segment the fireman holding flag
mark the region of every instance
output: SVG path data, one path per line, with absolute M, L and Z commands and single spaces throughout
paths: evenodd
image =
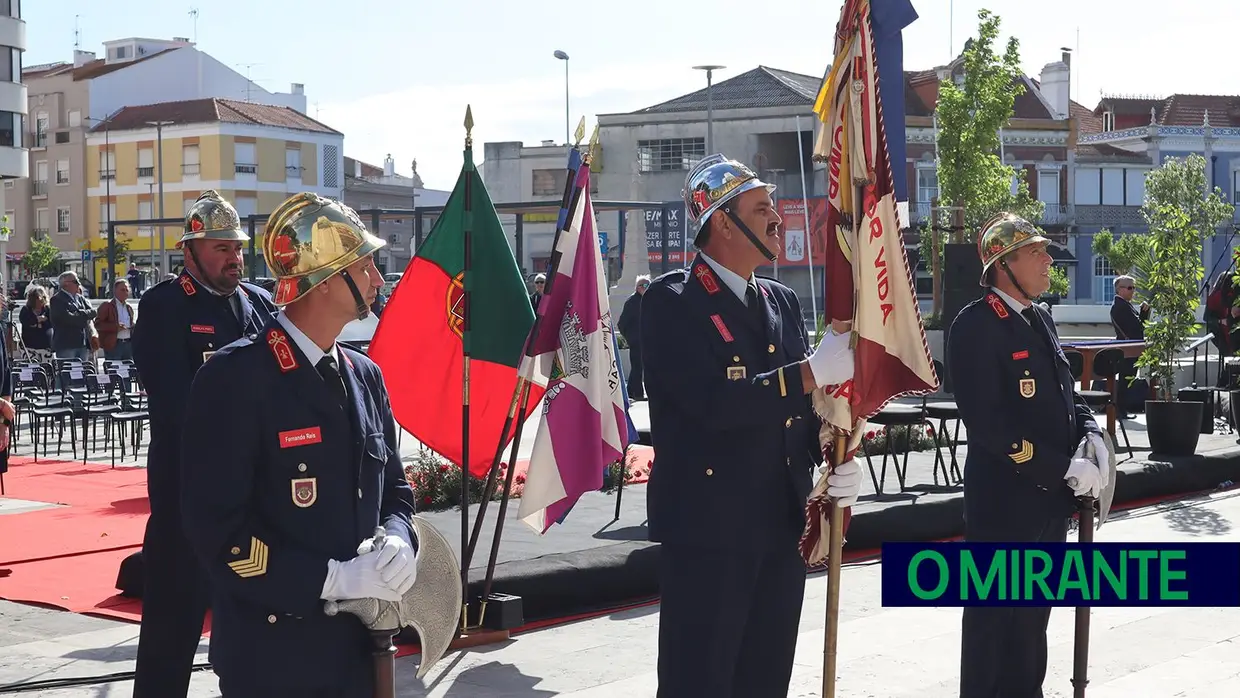
M 694 243 L 701 251 L 690 267 L 657 278 L 644 295 L 641 328 L 655 460 L 648 489 L 650 540 L 660 542 L 661 613 L 658 668 L 660 698 L 696 695 L 729 698 L 786 695 L 790 681 L 806 577 L 806 565 L 799 552 L 806 503 L 821 456 L 819 425 L 808 394 L 817 386 L 839 384 L 852 378 L 853 364 L 848 335 L 828 334 L 811 354 L 798 297 L 791 289 L 754 271 L 776 259 L 780 219 L 770 198 L 775 186 L 764 183 L 747 167 L 720 154 L 703 159 L 687 177 L 684 195 L 690 221 L 699 228 Z M 861 469 L 851 460 L 833 470 L 829 494 L 845 507 L 855 502 L 861 483 Z
M 1049 242 L 1032 224 L 1012 214 L 998 214 L 983 225 L 978 235 L 978 253 L 982 263 L 983 296 L 963 309 L 952 324 L 947 347 L 948 372 L 954 377 L 956 401 L 969 436 L 964 493 L 966 542 L 1065 543 L 1077 496 L 1098 497 L 1109 485 L 1108 451 L 1092 412 L 1078 394 L 1050 315 L 1034 301 L 1049 288 Z M 963 614 L 960 698 L 1040 697 L 1047 666 L 1047 629 L 1050 607 L 966 607 Z M 1084 456 L 1091 444 L 1094 458 Z

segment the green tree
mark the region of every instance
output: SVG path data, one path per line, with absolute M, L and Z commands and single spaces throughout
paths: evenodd
M 1132 276 L 1137 281 L 1137 292 L 1140 297 L 1146 298 L 1146 280 L 1151 270 L 1151 266 L 1154 260 L 1152 252 L 1152 238 L 1150 234 L 1128 234 L 1117 237 L 1108 229 L 1095 234 L 1092 243 L 1092 250 L 1095 254 L 1103 256 L 1116 274 Z
M 1050 287 L 1045 295 L 1061 297 L 1067 296 L 1070 288 L 1069 281 L 1066 274 L 1061 267 L 1053 266 L 1049 269 L 1050 279 Z
M 1185 159 L 1170 158 L 1147 176 L 1142 214 L 1149 226 L 1148 245 L 1150 249 L 1148 269 L 1144 274 L 1143 284 L 1152 312 L 1145 330 L 1146 348 L 1136 364 L 1148 369 L 1156 382 L 1160 400 L 1175 400 L 1175 358 L 1198 329 L 1196 312 L 1200 304 L 1200 285 L 1205 272 L 1201 257 L 1205 238 L 1214 236 L 1218 228 L 1233 217 L 1235 207 L 1228 203 L 1221 189 L 1208 190 L 1205 158 L 1194 153 Z
M 1003 164 L 1000 157 L 1000 131 L 1014 115 L 1014 99 L 1024 91 L 1018 40 L 1010 37 L 1002 56 L 995 49 L 1001 19 L 983 8 L 979 13 L 978 35 L 967 42 L 964 52 L 963 76 L 959 85 L 951 75 L 940 83 L 936 108 L 937 128 L 937 173 L 940 205 L 945 208 L 935 215 L 933 223 L 941 228 L 956 226 L 961 222 L 946 207 L 963 209 L 963 231 L 955 231 L 952 236 L 956 242 L 972 242 L 973 234 L 987 218 L 1004 211 L 1015 213 L 1032 222 L 1040 220 L 1045 205 L 1029 196 L 1028 182 L 1011 167 Z M 934 231 L 922 229 L 921 249 L 929 252 L 925 257 L 928 261 L 936 252 L 941 260 L 945 237 Z M 941 312 L 941 296 L 936 278 L 934 314 Z M 1014 177 L 1017 182 L 1016 192 L 1011 191 Z
M 32 236 L 26 252 L 22 259 L 23 264 L 33 277 L 38 277 L 46 272 L 50 272 L 59 266 L 61 250 L 44 235 Z

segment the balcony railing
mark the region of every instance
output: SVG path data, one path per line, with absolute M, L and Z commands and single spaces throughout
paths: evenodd
M 1066 225 L 1073 222 L 1075 216 L 1072 205 L 1067 204 L 1045 203 L 1044 210 L 1039 222 L 1043 225 Z
M 32 229 L 32 238 L 47 237 L 49 230 L 45 227 L 39 228 L 37 227 Z
M 41 132 L 34 132 L 32 139 L 32 147 L 41 148 L 47 147 L 48 137 L 46 130 Z
M 198 175 L 200 172 L 200 164 L 196 163 L 189 164 L 182 164 L 182 175 Z
M 48 183 L 46 180 L 36 180 L 32 182 L 33 196 L 47 196 Z
M 115 179 L 116 173 L 115 169 L 101 169 L 99 172 L 99 176 L 101 180 Z
M 1139 206 L 1105 205 L 1079 205 L 1075 206 L 1077 225 L 1088 226 L 1143 228 L 1146 224 Z
M 234 168 L 236 174 L 257 174 L 257 165 L 248 163 L 236 163 Z
M 151 167 L 137 167 L 137 175 L 139 178 L 146 177 L 154 177 L 155 169 L 152 165 Z

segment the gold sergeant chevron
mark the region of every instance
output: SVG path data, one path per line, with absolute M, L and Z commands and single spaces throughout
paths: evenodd
M 1028 462 L 1033 458 L 1034 452 L 1033 446 L 1028 440 L 1022 440 L 1020 445 L 1013 444 L 1012 448 L 1017 450 L 1013 453 L 1009 457 L 1017 464 L 1023 464 Z
M 246 559 L 229 562 L 227 566 L 242 578 L 250 578 L 260 576 L 266 573 L 268 562 L 268 545 L 255 537 L 251 537 L 250 553 Z

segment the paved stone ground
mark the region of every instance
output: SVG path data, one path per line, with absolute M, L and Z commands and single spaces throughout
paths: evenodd
M 501 645 L 452 653 L 433 669 L 425 685 L 414 679 L 418 658 L 401 658 L 398 671 L 401 697 L 470 698 L 531 698 L 560 695 L 576 698 L 645 698 L 654 695 L 658 607 L 653 606 L 525 634 Z M 1089 698 L 1229 698 L 1240 695 L 1240 608 L 1206 609 L 1096 609 L 1093 618 Z M 839 698 L 948 698 L 956 695 L 959 657 L 959 609 L 883 609 L 879 597 L 879 562 L 846 566 L 842 594 Z M 0 602 L 0 683 L 94 675 L 132 670 L 137 626 Z M 1098 541 L 1240 541 L 1240 490 L 1121 513 L 1097 534 Z M 791 697 L 820 696 L 826 578 L 818 574 L 808 583 Z M 1063 608 L 1052 614 L 1050 663 L 1046 698 L 1070 697 L 1073 613 Z M 131 695 L 131 682 L 119 681 L 83 687 L 23 693 L 44 698 L 124 698 Z M 191 697 L 218 696 L 212 673 L 194 675 Z

